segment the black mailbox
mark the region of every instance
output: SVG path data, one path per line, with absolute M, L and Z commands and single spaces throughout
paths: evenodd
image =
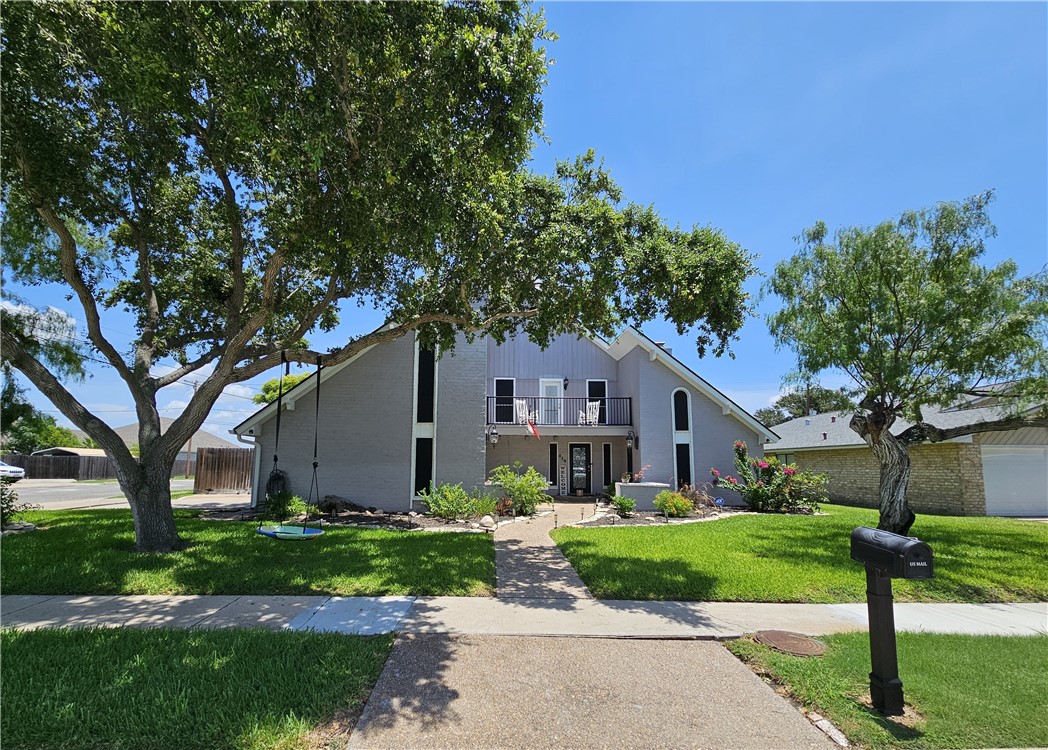
M 866 527 L 854 528 L 851 538 L 851 559 L 865 564 L 893 578 L 914 579 L 929 579 L 933 577 L 933 562 L 931 549 L 927 544 L 919 540 L 884 531 Z

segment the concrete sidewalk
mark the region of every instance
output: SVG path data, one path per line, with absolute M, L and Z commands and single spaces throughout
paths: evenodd
M 560 517 L 573 518 L 577 512 L 579 519 L 594 514 L 595 507 L 593 503 L 562 504 L 559 514 L 556 506 L 549 512 L 500 526 L 495 530 L 494 541 L 496 556 L 496 594 L 499 598 L 560 599 L 593 599 L 592 595 L 570 563 L 550 536 Z
M 815 635 L 867 629 L 865 604 L 800 604 L 640 601 L 550 598 L 258 596 L 54 596 L 8 595 L 0 597 L 0 626 L 31 630 L 46 627 L 143 627 L 210 628 L 246 627 L 367 634 L 392 632 L 430 634 L 692 639 L 729 639 L 762 629 L 780 629 Z M 976 634 L 1029 635 L 1048 633 L 1048 603 L 990 604 L 901 604 L 895 604 L 896 626 L 901 631 Z

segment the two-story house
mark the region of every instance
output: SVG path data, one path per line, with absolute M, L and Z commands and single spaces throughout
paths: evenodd
M 294 491 L 304 496 L 310 487 L 314 428 L 319 432 L 318 483 L 323 493 L 342 496 L 362 505 L 392 510 L 418 509 L 418 492 L 433 482 L 461 483 L 468 489 L 482 484 L 493 467 L 518 461 L 547 475 L 551 494 L 596 494 L 625 474 L 643 472 L 644 480 L 676 485 L 706 482 L 710 468 L 733 472 L 733 441 L 741 439 L 756 447 L 778 436 L 671 355 L 671 351 L 629 327 L 610 344 L 597 337 L 560 336 L 545 351 L 522 336 L 500 344 L 489 338 L 458 342 L 456 349 L 439 357 L 419 347 L 412 336 L 369 348 L 343 364 L 322 369 L 319 421 L 314 406 L 316 376 L 304 380 L 284 396 L 279 443 L 279 467 L 288 473 Z M 276 403 L 271 403 L 232 430 L 242 441 L 255 443 L 254 504 L 261 500 L 276 447 Z

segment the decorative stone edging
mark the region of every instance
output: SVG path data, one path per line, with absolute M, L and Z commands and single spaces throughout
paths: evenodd
M 4 527 L 3 531 L 0 532 L 0 536 L 7 536 L 13 534 L 27 533 L 36 530 L 36 525 L 28 522 L 13 522 Z

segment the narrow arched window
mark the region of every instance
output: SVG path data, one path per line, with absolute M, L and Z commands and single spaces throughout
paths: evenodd
M 689 401 L 687 392 L 682 390 L 676 390 L 673 395 L 674 427 L 675 431 L 688 431 L 690 422 L 689 417 Z

